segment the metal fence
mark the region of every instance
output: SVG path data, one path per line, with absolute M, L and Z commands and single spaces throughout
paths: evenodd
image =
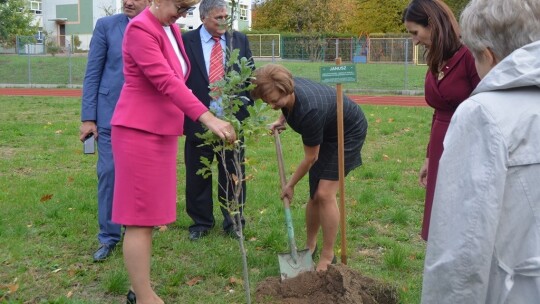
M 312 40 L 305 37 L 284 37 L 278 34 L 253 35 L 248 36 L 256 64 L 261 65 L 269 61 L 281 62 L 288 67 L 295 76 L 303 76 L 319 82 L 320 65 L 332 65 L 337 56 L 341 57 L 344 64 L 355 64 L 357 68 L 358 82 L 344 85 L 346 90 L 358 92 L 401 94 L 423 94 L 423 83 L 427 68 L 424 64 L 423 56 L 424 50 L 413 45 L 411 39 L 403 37 L 373 38 L 328 38 Z M 69 42 L 54 56 L 48 55 L 46 47 L 41 53 L 30 43 L 23 43 L 17 47 L 18 54 L 0 54 L 0 86 L 9 87 L 25 86 L 56 87 L 82 87 L 87 59 L 87 53 L 74 53 L 73 41 Z
M 277 58 L 291 60 L 298 60 L 321 61 L 323 62 L 334 61 L 336 57 L 341 57 L 343 62 L 364 63 L 400 63 L 425 64 L 423 54 L 425 49 L 421 46 L 414 46 L 411 38 L 407 36 L 397 37 L 373 37 L 327 38 L 303 36 L 294 37 L 288 36 L 282 36 L 278 34 L 247 34 L 254 56 L 264 58 Z
M 266 58 L 271 58 L 280 57 L 281 49 L 281 34 L 248 34 L 247 36 L 249 41 L 251 50 L 254 57 Z
M 65 35 L 59 36 L 50 35 L 46 36 L 17 36 L 15 46 L 11 47 L 5 47 L 0 45 L 0 54 L 36 55 L 44 55 L 53 53 L 58 54 L 79 53 L 83 52 L 82 49 L 88 49 L 87 41 L 81 41 L 81 39 L 88 40 L 88 35 Z

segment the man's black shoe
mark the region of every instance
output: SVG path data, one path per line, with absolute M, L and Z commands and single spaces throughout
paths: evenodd
M 206 231 L 190 231 L 189 235 L 189 239 L 192 241 L 195 241 L 200 239 L 206 236 L 210 232 Z
M 93 254 L 93 258 L 94 262 L 98 262 L 103 261 L 109 257 L 114 249 L 116 245 L 114 244 L 110 245 L 106 244 L 101 244 L 97 251 Z
M 234 228 L 230 228 L 230 229 L 225 230 L 225 234 L 232 238 L 237 240 L 240 239 L 240 234 L 239 230 L 235 230 Z

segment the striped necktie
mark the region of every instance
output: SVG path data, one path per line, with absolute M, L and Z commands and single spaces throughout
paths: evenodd
M 210 61 L 209 76 L 209 82 L 212 83 L 219 80 L 223 79 L 224 73 L 223 56 L 223 52 L 222 47 L 220 41 L 221 37 L 211 37 L 215 42 L 212 48 L 211 53 Z M 219 88 L 213 88 L 212 91 L 215 91 Z

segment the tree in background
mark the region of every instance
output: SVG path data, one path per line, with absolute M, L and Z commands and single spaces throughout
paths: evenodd
M 38 29 L 33 20 L 33 13 L 29 11 L 24 0 L 0 0 L 0 44 L 6 47 L 13 47 L 16 43 L 16 36 L 32 36 L 36 34 Z
M 279 31 L 294 32 L 340 32 L 350 30 L 349 21 L 352 16 L 351 12 L 355 13 L 356 7 L 355 0 L 343 0 L 338 2 L 326 0 L 300 0 L 296 1 L 282 0 L 267 0 L 267 1 L 255 3 L 253 9 L 255 18 L 252 25 L 253 29 L 270 29 Z
M 450 8 L 453 12 L 455 16 L 458 20 L 459 21 L 461 13 L 467 4 L 468 4 L 469 0 L 445 0 L 445 2 Z
M 331 1 L 327 0 L 299 0 L 295 1 L 283 0 L 268 0 L 254 5 L 255 16 L 252 27 L 256 30 L 258 29 L 271 30 L 283 32 L 301 33 L 302 35 L 296 42 L 304 48 L 307 52 L 311 61 L 320 61 L 327 42 L 324 38 L 330 33 L 353 33 L 353 25 L 350 21 L 355 18 L 356 6 L 356 0 Z
M 358 9 L 354 24 L 356 30 L 367 33 L 397 33 L 404 32 L 405 29 L 401 21 L 403 11 L 410 1 L 408 0 L 367 0 L 365 1 L 358 1 Z
M 311 34 L 316 33 L 322 34 L 327 33 L 348 33 L 352 34 L 369 33 L 403 33 L 405 29 L 401 21 L 403 10 L 411 0 L 344 0 L 340 1 L 318 0 L 301 0 L 297 1 L 283 0 L 261 0 L 253 5 L 252 28 L 256 30 L 270 30 Z M 445 0 L 457 18 L 469 0 Z
M 331 6 L 330 13 L 334 14 L 335 30 L 340 33 L 347 33 L 358 34 L 361 32 L 359 28 L 354 25 L 356 21 L 359 17 L 358 1 L 352 0 L 348 0 L 346 1 L 332 1 L 329 5 Z
M 400 27 L 401 13 L 408 0 L 346 0 L 340 1 L 318 0 L 302 0 L 293 2 L 286 0 L 268 0 L 254 4 L 253 30 L 268 29 L 290 32 L 315 33 L 347 33 L 356 34 L 364 32 L 403 31 Z M 389 18 L 390 14 L 394 17 Z

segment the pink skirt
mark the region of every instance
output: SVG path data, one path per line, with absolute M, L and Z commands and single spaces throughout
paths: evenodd
M 115 169 L 114 193 L 112 211 L 112 222 L 128 226 L 149 226 L 166 225 L 176 220 L 176 204 L 177 190 L 176 163 L 178 144 L 178 136 L 165 136 L 120 126 L 112 126 L 111 139 Z

